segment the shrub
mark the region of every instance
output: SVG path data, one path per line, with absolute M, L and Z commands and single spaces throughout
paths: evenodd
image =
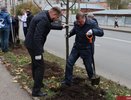
M 16 6 L 16 11 L 15 9 L 16 15 L 22 15 L 22 10 L 26 10 L 29 9 L 32 13 L 33 15 L 39 12 L 40 10 L 36 5 L 31 2 L 26 2 L 28 3 L 23 3 Z M 14 8 L 12 6 L 11 13 L 14 14 L 13 11 L 14 13 Z

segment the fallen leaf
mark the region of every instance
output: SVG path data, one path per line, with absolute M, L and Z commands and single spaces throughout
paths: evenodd
M 13 83 L 18 83 L 18 81 L 17 80 L 13 80 Z

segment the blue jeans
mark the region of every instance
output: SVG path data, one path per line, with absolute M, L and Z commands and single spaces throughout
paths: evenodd
M 76 61 L 79 57 L 81 57 L 84 63 L 88 76 L 90 79 L 93 75 L 92 60 L 91 49 L 90 48 L 86 49 L 79 49 L 75 47 L 73 47 L 70 55 L 67 61 L 66 65 L 65 76 L 65 80 L 67 83 L 71 83 L 72 81 L 73 71 L 73 67 Z
M 3 52 L 7 52 L 9 48 L 9 35 L 10 31 L 9 33 L 10 29 L 6 28 L 7 29 L 2 29 L 0 30 L 1 38 L 1 48 Z

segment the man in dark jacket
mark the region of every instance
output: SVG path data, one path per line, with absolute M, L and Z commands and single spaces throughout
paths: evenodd
M 31 21 L 33 17 L 33 16 L 30 10 L 28 10 L 26 11 L 27 15 L 27 31 L 28 29 Z
M 74 65 L 77 59 L 80 57 L 82 58 L 88 75 L 88 76 L 90 80 L 93 76 L 92 61 L 92 57 L 93 53 L 91 48 L 91 45 L 95 44 L 94 43 L 94 37 L 97 36 L 103 36 L 103 30 L 99 28 L 96 22 L 90 19 L 86 18 L 84 14 L 81 12 L 79 12 L 76 16 L 76 20 L 77 20 L 74 24 L 74 26 L 70 33 L 69 37 L 74 36 L 72 35 L 76 35 L 75 40 L 74 46 L 73 47 L 66 64 L 65 77 L 64 82 L 63 80 L 62 85 L 65 85 L 70 86 L 72 84 L 73 68 Z M 93 37 L 91 41 L 90 39 L 86 37 Z
M 10 26 L 11 25 L 10 16 L 8 12 L 7 11 L 6 7 L 2 7 L 4 8 L 1 8 L 0 17 L 0 28 L 1 42 L 1 46 L 2 52 L 8 52 L 9 48 L 9 40 Z
M 25 41 L 25 45 L 27 48 L 32 60 L 32 73 L 34 81 L 34 85 L 32 93 L 33 96 L 45 96 L 46 94 L 47 93 L 42 93 L 40 89 L 42 89 L 40 88 L 44 86 L 43 85 L 42 81 L 43 81 L 44 68 L 43 64 L 44 65 L 43 57 L 42 52 L 43 54 L 43 47 L 45 43 L 47 36 L 51 29 L 56 29 L 60 30 L 66 26 L 67 25 L 59 26 L 54 26 L 51 24 L 52 22 L 57 20 L 60 16 L 61 15 L 61 11 L 58 7 L 54 7 L 52 8 L 48 11 L 43 11 L 34 16 L 32 20 L 31 21 L 27 35 Z

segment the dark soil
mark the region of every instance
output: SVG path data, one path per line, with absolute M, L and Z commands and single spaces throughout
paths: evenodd
M 27 49 L 22 45 L 17 45 L 19 46 L 15 46 L 13 50 L 12 48 L 12 52 L 17 55 L 29 55 Z
M 43 67 L 45 67 L 44 78 L 46 78 L 46 79 L 53 76 L 55 77 L 59 77 L 63 76 L 64 72 L 64 70 L 57 65 L 57 64 L 53 62 L 43 61 L 45 62 L 45 66 Z M 24 70 L 28 75 L 32 75 L 31 68 L 31 64 L 26 65 L 24 67 L 25 69 Z
M 104 96 L 106 95 L 105 91 L 99 88 L 95 88 L 86 83 L 87 81 L 87 79 L 85 78 L 81 78 L 77 76 L 78 77 L 74 77 L 73 81 L 73 85 L 69 87 L 61 87 L 58 89 L 54 91 L 57 93 L 54 97 L 50 98 L 45 99 L 47 100 L 105 100 Z M 45 71 L 44 78 L 47 79 L 49 77 L 55 76 L 56 77 L 63 77 L 64 75 L 64 70 L 57 64 L 53 62 L 45 61 Z M 27 52 L 25 48 L 19 49 L 21 48 L 19 48 L 12 51 L 16 54 L 27 54 Z M 27 74 L 31 76 L 31 64 L 30 64 L 23 66 L 24 70 Z
M 99 88 L 92 88 L 94 87 L 87 85 L 89 84 L 86 84 L 87 79 L 74 76 L 73 81 L 73 85 L 70 87 L 62 87 L 56 90 L 57 89 L 53 90 L 58 93 L 53 97 L 52 98 L 48 98 L 45 100 L 105 100 L 104 95 L 106 94 L 105 91 Z M 64 71 L 62 70 L 64 69 L 60 68 L 60 66 L 55 63 L 51 63 L 47 61 L 45 61 L 45 68 L 46 66 L 44 78 L 53 77 L 51 76 L 59 77 L 63 76 Z M 26 65 L 24 70 L 27 74 L 28 72 L 28 75 L 31 75 L 31 64 L 27 65 Z

